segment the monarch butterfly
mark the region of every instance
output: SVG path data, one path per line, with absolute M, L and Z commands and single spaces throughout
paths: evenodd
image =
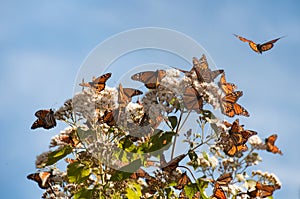
M 118 102 L 120 105 L 124 105 L 126 106 L 128 102 L 130 102 L 132 97 L 135 96 L 143 94 L 143 92 L 139 90 L 130 88 L 123 88 L 121 84 L 120 83 L 119 88 Z
M 278 153 L 281 155 L 283 155 L 283 154 L 280 149 L 276 146 L 274 144 L 277 138 L 277 134 L 274 134 L 265 139 L 266 149 L 269 152 L 271 152 L 275 154 Z
M 94 89 L 98 92 L 100 92 L 105 89 L 106 83 L 107 80 L 111 77 L 112 73 L 107 73 L 103 75 L 102 75 L 97 78 L 93 78 L 92 82 L 88 82 L 86 83 L 84 82 L 80 84 L 79 85 L 83 87 L 90 87 Z
M 183 188 L 182 190 L 179 194 L 179 195 L 178 199 L 189 199 L 189 197 L 187 197 L 185 192 Z M 192 197 L 192 199 L 201 199 L 201 195 L 199 191 L 195 193 Z
M 209 83 L 214 81 L 215 78 L 219 75 L 225 71 L 223 70 L 217 70 L 211 71 L 211 69 L 209 68 L 207 60 L 204 54 L 203 54 L 199 61 L 195 56 L 193 59 L 193 66 L 191 70 L 189 71 L 187 71 L 175 68 L 178 70 L 184 73 L 185 73 L 186 76 L 192 78 L 193 74 L 195 73 L 199 82 L 205 82 Z
M 116 111 L 106 110 L 105 109 L 104 115 L 98 119 L 98 122 L 102 123 L 106 123 L 109 126 L 114 126 L 116 125 L 116 121 L 115 117 L 116 119 L 118 115 Z
M 223 190 L 218 183 L 216 183 L 214 189 L 212 198 L 213 196 L 213 198 L 222 199 L 226 199 L 226 196 Z
M 225 147 L 224 151 L 227 155 L 231 156 L 235 156 L 237 153 L 246 151 L 247 149 L 248 151 L 248 147 L 245 145 L 249 138 L 252 136 L 257 134 L 257 132 L 250 130 L 244 130 L 243 125 L 239 125 L 239 121 L 237 118 L 232 124 L 230 129 L 229 130 L 229 144 Z
M 159 85 L 161 81 L 166 75 L 166 71 L 164 70 L 157 70 L 155 71 L 146 71 L 138 73 L 135 74 L 131 76 L 131 79 L 137 81 L 139 81 L 145 84 L 145 86 L 149 89 L 156 89 Z
M 240 97 L 244 94 L 243 93 L 242 91 L 236 91 L 225 95 L 221 100 L 221 109 L 222 113 L 230 117 L 234 117 L 236 115 L 242 115 L 248 117 L 249 117 L 249 113 L 248 112 L 245 108 L 240 105 L 236 103 L 239 98 Z
M 240 40 L 244 42 L 248 42 L 251 49 L 256 52 L 262 54 L 263 51 L 265 51 L 269 50 L 273 47 L 275 42 L 276 42 L 280 39 L 284 37 L 280 37 L 276 39 L 266 42 L 262 44 L 256 44 L 256 43 L 252 41 L 242 37 L 235 34 L 233 35 L 235 36 L 240 39 Z
M 28 179 L 32 180 L 38 183 L 38 186 L 42 189 L 46 189 L 50 187 L 51 187 L 49 179 L 51 175 L 51 173 L 49 172 L 41 172 L 37 173 L 33 173 L 28 175 L 27 178 Z
M 131 179 L 137 180 L 139 178 L 151 178 L 151 176 L 144 170 L 140 168 L 135 172 L 131 174 L 133 175 L 130 176 Z
M 76 147 L 80 142 L 80 141 L 75 134 L 74 132 L 73 134 L 67 135 L 63 135 L 59 136 L 59 140 L 64 143 L 71 145 L 72 147 Z
M 46 129 L 50 129 L 56 126 L 56 121 L 54 115 L 54 113 L 52 109 L 48 110 L 38 110 L 35 114 L 35 115 L 38 119 L 32 124 L 31 129 L 34 129 L 42 127 L 42 128 Z
M 221 76 L 219 83 L 218 81 L 218 86 L 222 89 L 225 94 L 228 94 L 234 92 L 235 89 L 236 91 L 237 87 L 235 84 L 226 82 L 225 73 L 224 71 Z
M 183 102 L 185 106 L 188 110 L 194 110 L 199 113 L 202 110 L 203 106 L 203 101 L 202 97 L 197 90 L 193 87 L 187 87 L 184 92 L 183 97 Z
M 259 182 L 256 182 L 255 190 L 249 192 L 248 190 L 247 195 L 248 195 L 252 198 L 258 197 L 263 198 L 270 196 L 272 196 L 274 191 L 281 188 L 279 187 L 281 186 L 275 185 L 266 185 Z
M 180 161 L 185 158 L 186 154 L 183 154 L 176 157 L 171 160 L 172 161 L 166 162 L 164 154 L 161 154 L 160 159 L 160 168 L 164 171 L 169 172 L 169 173 L 174 170 L 178 167 Z
M 221 175 L 217 178 L 216 183 L 218 183 L 218 184 L 223 186 L 227 185 L 231 182 L 233 178 L 232 179 L 232 174 L 230 173 L 225 173 Z
M 179 178 L 176 186 L 173 187 L 180 190 L 181 190 L 185 187 L 184 186 L 191 182 L 191 181 L 187 174 L 185 173 L 187 172 L 185 172 L 181 174 L 180 178 Z

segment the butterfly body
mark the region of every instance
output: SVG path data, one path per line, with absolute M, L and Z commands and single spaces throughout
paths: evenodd
M 258 44 L 252 41 L 235 34 L 233 35 L 235 36 L 241 40 L 241 41 L 246 42 L 247 42 L 252 50 L 260 54 L 262 54 L 262 52 L 269 50 L 272 48 L 273 48 L 275 42 L 276 42 L 280 39 L 284 37 L 280 37 L 264 43 L 260 44 Z
M 35 113 L 35 115 L 38 119 L 32 124 L 31 129 L 42 128 L 46 129 L 50 129 L 56 126 L 56 121 L 54 115 L 54 111 L 51 109 L 47 110 L 40 110 Z
M 271 152 L 275 154 L 277 153 L 281 155 L 283 155 L 283 154 L 280 149 L 276 146 L 275 145 L 275 141 L 277 140 L 277 136 L 278 135 L 274 134 L 265 139 L 266 149 L 269 152 Z

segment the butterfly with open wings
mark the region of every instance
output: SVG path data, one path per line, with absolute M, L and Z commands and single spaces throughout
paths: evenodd
M 32 124 L 31 129 L 42 128 L 46 129 L 50 129 L 56 126 L 56 120 L 54 116 L 54 111 L 51 109 L 47 110 L 38 110 L 35 114 L 35 115 L 38 119 Z
M 111 77 L 112 73 L 107 73 L 103 75 L 102 75 L 97 78 L 92 78 L 94 79 L 90 82 L 83 82 L 80 84 L 79 85 L 83 87 L 89 87 L 93 89 L 98 92 L 100 92 L 105 89 L 106 83 L 107 80 Z
M 236 115 L 242 115 L 248 117 L 249 117 L 249 113 L 248 112 L 245 108 L 238 104 L 237 105 L 237 101 L 243 94 L 243 92 L 241 91 L 234 91 L 236 92 L 229 93 L 225 95 L 225 96 L 221 98 L 221 109 L 222 113 L 230 117 L 234 117 Z
M 137 73 L 131 76 L 132 81 L 133 80 L 142 82 L 148 89 L 156 89 L 159 85 L 161 81 L 166 75 L 166 71 L 164 70 L 158 70 L 154 71 L 145 71 Z
M 254 51 L 258 53 L 262 54 L 262 52 L 269 50 L 272 48 L 273 48 L 275 42 L 276 42 L 280 39 L 284 37 L 285 36 L 281 37 L 280 37 L 264 43 L 262 44 L 258 44 L 252 41 L 238 35 L 234 34 L 234 36 L 235 36 L 242 41 L 245 42 L 249 43 L 250 48 Z

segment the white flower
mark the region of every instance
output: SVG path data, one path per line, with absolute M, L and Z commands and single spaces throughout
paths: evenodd
M 210 165 L 214 170 L 218 164 L 218 159 L 214 156 L 210 157 L 209 158 Z
M 255 135 L 251 136 L 248 140 L 249 143 L 254 146 L 262 144 L 262 141 L 258 135 Z

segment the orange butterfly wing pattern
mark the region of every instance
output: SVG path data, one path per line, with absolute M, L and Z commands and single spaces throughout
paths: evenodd
M 276 146 L 274 145 L 277 138 L 277 136 L 278 135 L 274 134 L 265 139 L 266 149 L 269 152 L 271 152 L 275 154 L 277 153 L 281 155 L 283 155 L 283 154 L 280 149 Z
M 223 72 L 221 76 L 220 81 L 219 80 L 218 85 L 226 95 L 227 94 L 234 92 L 237 88 L 237 86 L 236 85 L 232 83 L 228 83 L 226 80 L 225 76 L 225 72 Z
M 191 182 L 191 181 L 187 174 L 186 173 L 185 171 L 184 174 L 183 172 L 177 182 L 177 185 L 173 187 L 180 190 L 181 190 L 185 187 L 184 186 Z
M 212 198 L 221 199 L 227 199 L 227 198 L 223 190 L 218 183 L 216 183 L 214 189 Z
M 35 115 L 38 119 L 32 124 L 31 129 L 42 128 L 46 129 L 50 129 L 56 126 L 56 120 L 54 116 L 54 113 L 52 109 L 48 109 L 50 110 L 40 110 L 35 113 Z
M 258 197 L 261 198 L 265 198 L 273 195 L 273 192 L 278 189 L 280 189 L 280 186 L 272 185 L 266 185 L 259 182 L 256 182 L 255 190 L 251 191 L 249 191 L 248 190 L 247 195 L 251 197 L 249 198 L 254 198 Z
M 280 39 L 284 37 L 280 37 L 276 39 L 266 42 L 262 44 L 256 44 L 256 43 L 252 41 L 235 34 L 233 35 L 235 36 L 240 39 L 240 40 L 244 42 L 248 42 L 251 49 L 256 52 L 262 54 L 262 52 L 269 50 L 272 48 L 273 48 L 275 42 L 276 42 Z
M 106 83 L 106 81 L 110 78 L 112 74 L 111 73 L 107 73 L 103 75 L 102 75 L 99 77 L 95 79 L 94 78 L 92 82 L 84 83 L 84 82 L 80 84 L 79 85 L 83 87 L 90 87 L 94 89 L 98 92 L 100 92 L 105 89 Z
M 239 120 L 237 119 L 232 123 L 231 128 L 229 131 L 229 141 L 227 145 L 225 146 L 224 150 L 225 154 L 232 157 L 236 155 L 237 153 L 244 152 L 248 150 L 246 143 L 251 136 L 256 135 L 257 135 L 257 132 L 250 130 L 244 130 L 243 125 L 239 125 Z
M 242 115 L 248 117 L 249 117 L 249 113 L 248 112 L 245 108 L 240 105 L 236 103 L 239 98 L 243 95 L 243 92 L 241 91 L 236 91 L 225 95 L 221 100 L 221 109 L 222 113 L 230 117 L 234 117 L 236 115 Z
M 135 74 L 131 76 L 131 79 L 137 81 L 139 81 L 145 84 L 145 86 L 149 89 L 156 89 L 159 85 L 161 81 L 165 76 L 166 75 L 166 71 L 164 70 L 159 70 L 155 71 L 146 71 L 138 73 Z

